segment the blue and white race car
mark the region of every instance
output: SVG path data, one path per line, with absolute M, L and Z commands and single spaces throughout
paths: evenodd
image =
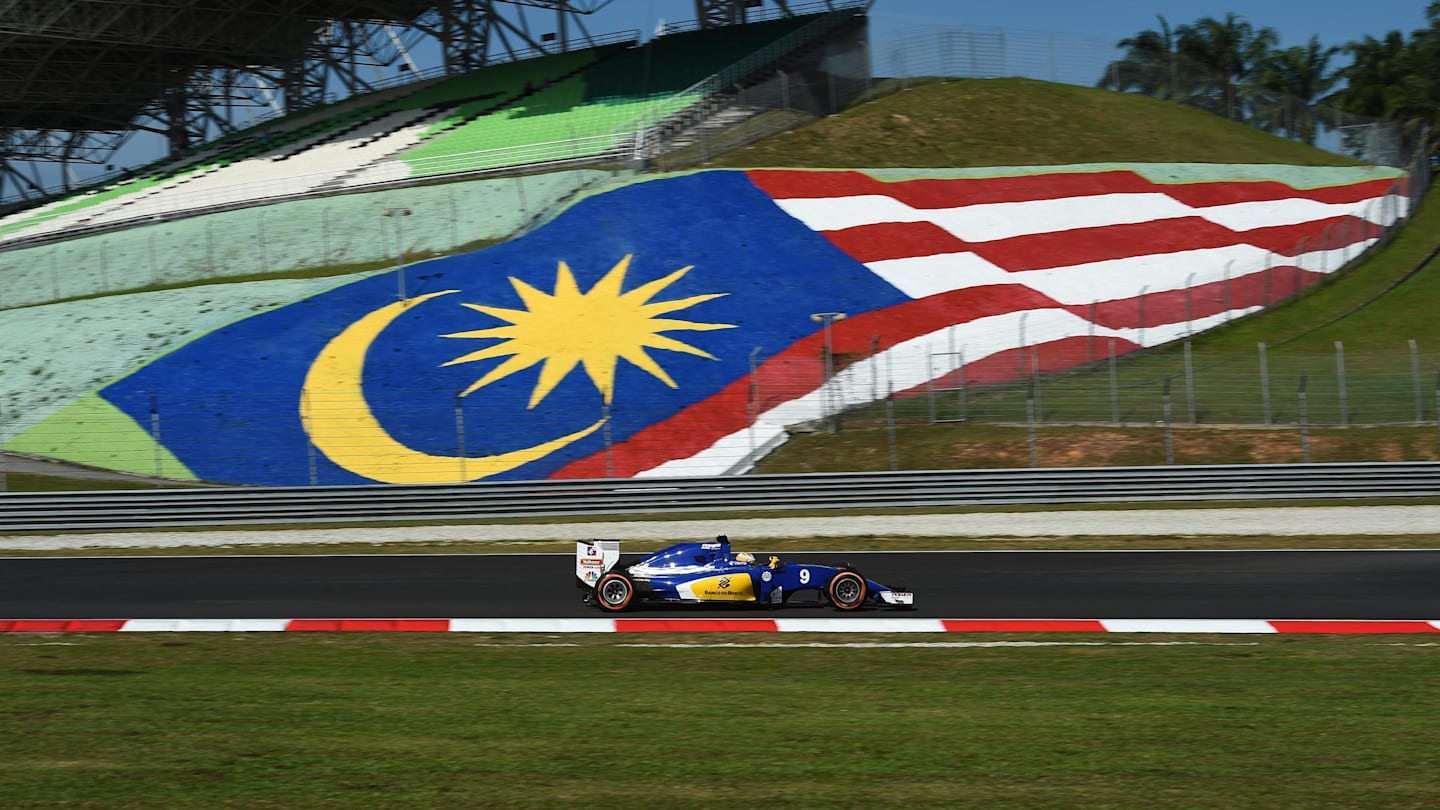
M 584 592 L 584 603 L 617 613 L 642 603 L 748 603 L 778 606 L 802 592 L 841 611 L 856 611 L 868 605 L 901 608 L 913 608 L 913 594 L 903 589 L 894 589 L 868 579 L 845 564 L 839 567 L 788 562 L 772 555 L 764 564 L 747 552 L 733 553 L 727 536 L 721 535 L 713 542 L 675 544 L 632 564 L 619 566 L 619 540 L 576 542 L 576 583 Z

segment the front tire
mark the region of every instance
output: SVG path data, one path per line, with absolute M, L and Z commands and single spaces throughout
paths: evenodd
M 626 574 L 612 571 L 605 574 L 597 581 L 594 591 L 596 605 L 607 612 L 619 612 L 628 608 L 634 599 L 635 589 L 633 580 Z
M 847 570 L 837 573 L 827 584 L 825 593 L 836 609 L 843 611 L 854 611 L 863 606 L 869 595 L 868 586 L 864 577 L 856 572 Z

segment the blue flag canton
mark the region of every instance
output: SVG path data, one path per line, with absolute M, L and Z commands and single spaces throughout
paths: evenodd
M 770 356 L 818 329 L 813 313 L 865 312 L 909 299 L 776 206 L 740 172 L 708 172 L 636 184 L 587 199 L 532 234 L 474 253 L 425 262 L 403 269 L 408 306 L 393 311 L 400 287 L 393 273 L 372 277 L 221 329 L 160 359 L 104 389 L 102 396 L 145 425 L 153 401 L 161 411 L 163 443 L 205 480 L 282 485 L 305 484 L 311 447 L 302 421 L 301 392 L 316 361 L 337 339 L 378 318 L 383 322 L 363 350 L 363 399 L 377 423 L 400 444 L 430 455 L 487 455 L 540 444 L 609 416 L 607 435 L 596 433 L 496 478 L 540 478 L 708 397 L 748 373 L 752 352 Z M 320 457 L 323 483 L 365 482 L 371 480 Z

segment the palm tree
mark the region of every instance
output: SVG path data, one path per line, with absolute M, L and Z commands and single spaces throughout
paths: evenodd
M 1344 87 L 1325 100 L 1353 114 L 1382 118 L 1396 117 L 1413 104 L 1407 98 L 1407 87 L 1415 80 L 1410 71 L 1415 58 L 1411 42 L 1399 31 L 1392 30 L 1381 39 L 1366 35 L 1363 39 L 1345 44 L 1343 49 L 1351 58 L 1351 63 L 1337 71 L 1337 78 L 1344 81 Z
M 1407 144 L 1395 141 L 1395 151 L 1406 154 L 1428 134 L 1430 142 L 1425 146 L 1433 152 L 1438 147 L 1436 127 L 1440 122 L 1440 0 L 1436 0 L 1426 9 L 1431 25 L 1407 37 L 1399 31 L 1392 31 L 1380 39 L 1368 36 L 1346 45 L 1345 50 L 1352 58 L 1352 63 L 1337 73 L 1346 85 L 1325 100 L 1347 114 L 1394 121 Z M 1347 144 L 1353 153 L 1370 149 L 1356 136 Z M 1353 132 L 1371 132 L 1373 125 Z
M 1307 44 L 1271 52 L 1258 67 L 1257 74 L 1258 91 L 1251 95 L 1252 123 L 1267 131 L 1280 132 L 1311 145 L 1315 143 L 1318 130 L 1315 104 L 1338 83 L 1338 75 L 1329 69 L 1329 63 L 1338 52 L 1339 48 L 1322 46 L 1317 37 L 1312 36 Z
M 1277 33 L 1269 27 L 1257 29 L 1233 13 L 1228 13 L 1223 20 L 1207 17 L 1177 29 L 1179 53 L 1202 69 L 1202 84 L 1198 96 L 1191 99 L 1192 103 L 1235 120 L 1245 120 L 1242 92 L 1255 77 L 1256 70 L 1266 59 L 1278 41 Z
M 1120 91 L 1133 91 L 1161 99 L 1178 99 L 1181 95 L 1178 44 L 1174 33 L 1163 15 L 1158 15 L 1160 30 L 1146 29 L 1133 36 L 1121 40 L 1116 44 L 1125 51 L 1125 55 L 1107 66 L 1105 73 L 1097 84 L 1098 87 Z

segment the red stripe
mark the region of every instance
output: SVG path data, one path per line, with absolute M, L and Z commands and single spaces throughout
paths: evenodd
M 1098 620 L 943 620 L 942 624 L 947 632 L 1105 632 L 1105 626 Z
M 1321 187 L 1310 189 L 1299 189 L 1272 181 L 1240 181 L 1166 185 L 1158 186 L 1164 193 L 1186 204 L 1196 207 L 1208 207 L 1240 203 L 1273 201 L 1278 199 L 1301 198 L 1329 204 L 1350 204 L 1382 196 L 1399 188 L 1397 183 L 1404 178 L 1383 178 L 1342 185 Z
M 772 620 L 670 619 L 616 619 L 616 632 L 778 632 L 778 624 Z
M 950 208 L 966 205 L 1021 202 L 1110 193 L 1147 193 L 1159 190 L 1154 184 L 1132 171 L 1058 173 L 989 178 L 923 179 L 895 181 L 885 181 L 857 172 L 811 172 L 776 170 L 754 170 L 747 175 L 758 187 L 776 199 L 821 198 L 873 195 L 889 196 L 915 208 Z
M 1285 264 L 1231 279 L 1193 286 L 1189 291 L 1189 316 L 1192 321 L 1236 310 L 1273 304 L 1326 278 L 1325 274 L 1302 270 Z M 1135 329 L 1142 325 L 1141 299 L 1137 297 L 1098 302 L 1092 309 L 1089 305 L 1064 307 L 1081 318 L 1094 321 L 1097 325 L 1117 329 Z M 1148 328 L 1185 322 L 1187 291 L 1180 289 L 1147 293 L 1143 300 L 1143 326 Z
M 1324 203 L 1353 203 L 1391 193 L 1403 193 L 1403 178 L 1379 179 L 1307 189 L 1296 188 L 1274 181 L 1231 180 L 1187 183 L 1154 183 L 1133 171 L 1071 172 L 989 178 L 926 179 L 885 181 L 854 171 L 816 171 L 756 170 L 746 173 L 754 184 L 775 199 L 811 199 L 868 195 L 889 196 L 917 209 L 953 208 L 966 205 L 1021 202 L 1116 193 L 1162 193 L 1190 206 L 1201 207 L 1291 199 L 1306 199 Z
M 1013 272 L 1068 267 L 1096 262 L 1227 247 L 1246 244 L 1286 257 L 1327 248 L 1337 249 L 1375 236 L 1379 227 L 1354 217 L 1335 217 L 1291 225 L 1259 228 L 1238 232 L 1199 217 L 1186 217 L 1030 234 L 985 242 L 967 242 L 931 222 L 884 222 L 822 232 L 835 246 L 862 263 L 966 252 L 974 253 L 1002 269 Z
M 289 621 L 285 629 L 289 631 L 392 631 L 415 632 L 443 632 L 449 630 L 450 621 L 446 619 L 303 619 Z
M 1297 620 L 1293 621 L 1269 621 L 1278 633 L 1337 634 L 1388 634 L 1435 633 L 1440 631 L 1429 622 L 1414 621 L 1312 620 Z
M 857 226 L 844 229 L 821 232 L 830 242 L 861 263 L 973 251 L 974 246 L 930 222 L 898 223 L 891 222 Z
M 0 620 L 0 632 L 113 632 L 121 630 L 126 620 Z

